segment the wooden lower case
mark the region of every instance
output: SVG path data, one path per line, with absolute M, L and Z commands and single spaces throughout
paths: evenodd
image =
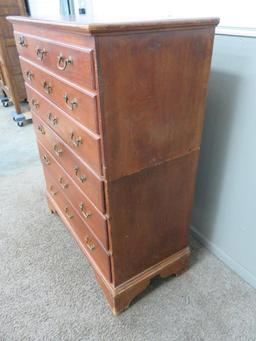
M 128 308 L 132 300 L 146 289 L 149 284 L 151 279 L 157 276 L 164 278 L 173 275 L 178 276 L 188 269 L 190 253 L 190 247 L 185 247 L 185 248 L 167 258 L 142 272 L 136 276 L 116 287 L 107 281 L 91 258 L 88 257 L 93 266 L 95 276 L 105 295 L 114 315 L 118 315 L 123 311 Z M 49 208 L 52 213 L 58 213 L 71 232 L 72 230 L 70 223 L 65 218 L 55 202 L 51 198 L 49 194 L 47 194 L 47 199 Z

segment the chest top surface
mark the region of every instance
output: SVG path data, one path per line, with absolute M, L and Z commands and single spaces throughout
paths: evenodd
M 219 18 L 214 17 L 206 18 L 164 18 L 151 20 L 147 18 L 139 21 L 133 19 L 119 20 L 115 18 L 111 20 L 101 19 L 91 17 L 77 16 L 40 18 L 33 17 L 11 16 L 7 18 L 12 22 L 25 22 L 31 24 L 38 24 L 47 26 L 51 28 L 69 30 L 78 32 L 82 32 L 86 34 L 101 34 L 115 32 L 145 31 L 149 30 L 170 29 L 175 29 L 183 27 L 190 28 L 204 26 L 216 26 L 219 22 Z

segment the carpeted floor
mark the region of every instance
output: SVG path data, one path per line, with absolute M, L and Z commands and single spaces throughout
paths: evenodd
M 117 317 L 112 316 L 100 289 L 94 280 L 94 276 L 87 261 L 57 216 L 50 215 L 44 196 L 44 181 L 38 157 L 32 125 L 20 128 L 11 120 L 8 113 L 12 108 L 6 109 L 0 108 L 0 194 L 1 198 L 0 213 L 0 341 L 43 340 L 87 340 L 104 341 L 117 340 L 156 341 L 160 340 L 193 341 L 227 341 L 232 340 L 251 341 L 256 340 L 256 291 L 248 285 L 194 240 L 191 240 L 192 256 L 190 270 L 178 278 L 170 278 L 165 280 L 155 279 L 147 289 L 126 312 Z

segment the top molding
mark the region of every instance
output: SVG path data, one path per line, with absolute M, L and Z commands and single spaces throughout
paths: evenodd
M 219 22 L 219 18 L 215 17 L 205 18 L 181 18 L 165 19 L 153 20 L 131 21 L 127 21 L 119 22 L 115 21 L 103 22 L 97 22 L 87 18 L 82 20 L 79 16 L 72 16 L 64 18 L 59 17 L 59 18 L 50 19 L 19 16 L 10 16 L 6 18 L 13 23 L 18 23 L 25 22 L 29 24 L 39 24 L 61 30 L 66 30 L 89 34 L 99 34 L 121 32 L 140 31 L 183 28 L 195 28 L 207 26 L 217 26 Z

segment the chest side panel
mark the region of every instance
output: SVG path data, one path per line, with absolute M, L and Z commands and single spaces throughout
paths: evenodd
M 148 268 L 184 248 L 188 245 L 188 229 L 192 205 L 196 168 L 198 157 L 198 150 L 186 156 L 164 163 L 158 166 L 109 183 L 110 216 L 113 256 L 113 275 L 115 284 L 119 285 Z
M 115 35 L 97 37 L 97 54 L 101 100 L 102 122 L 107 180 L 114 180 L 126 175 L 135 173 L 145 168 L 153 166 L 163 161 L 172 159 L 190 152 L 199 148 L 203 121 L 204 107 L 212 49 L 213 37 L 213 28 L 203 28 L 141 33 L 137 34 Z

